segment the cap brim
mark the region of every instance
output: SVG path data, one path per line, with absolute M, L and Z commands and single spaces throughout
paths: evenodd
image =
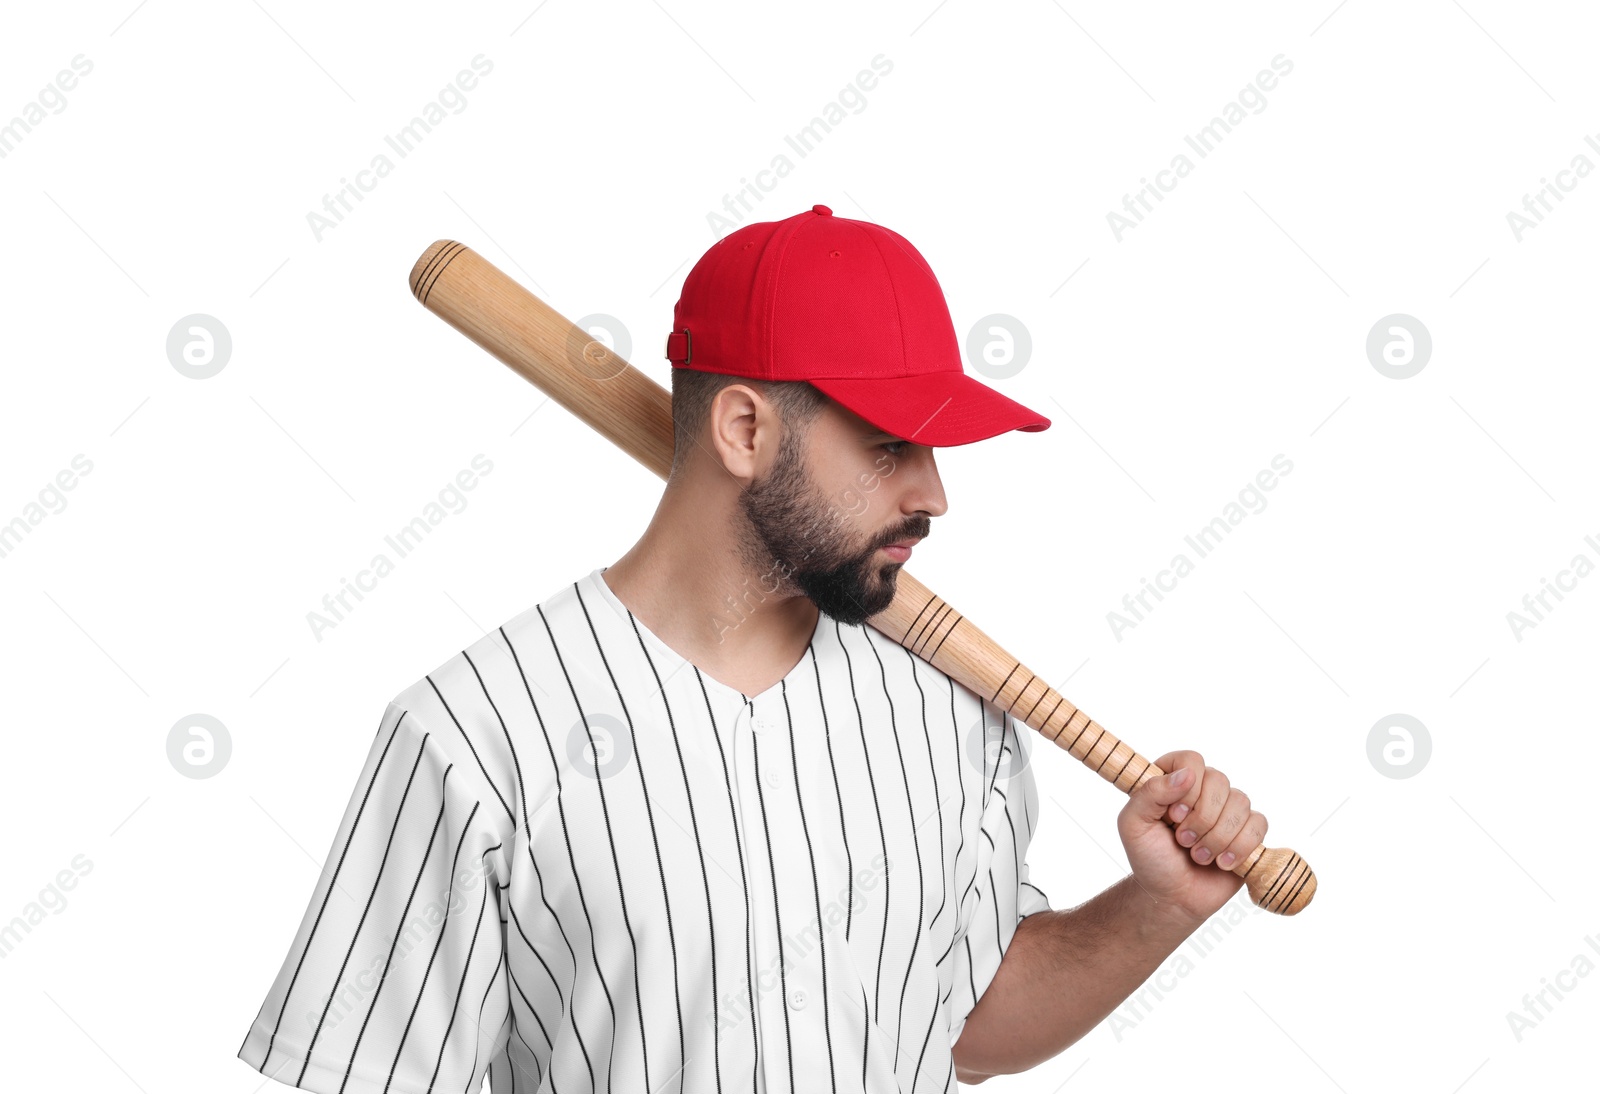
M 967 444 L 1014 430 L 1036 432 L 1049 428 L 1050 420 L 962 372 L 948 371 L 900 377 L 842 378 L 807 378 L 813 386 L 873 425 L 913 443 L 935 447 Z

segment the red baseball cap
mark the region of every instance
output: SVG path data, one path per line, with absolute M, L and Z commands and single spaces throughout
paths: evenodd
M 714 243 L 689 272 L 674 310 L 674 328 L 667 338 L 666 356 L 673 366 L 772 381 L 805 381 L 873 425 L 903 439 L 927 446 L 959 446 L 1012 430 L 1035 432 L 1047 429 L 1051 421 L 964 373 L 959 346 L 942 290 L 924 257 L 901 235 L 871 222 L 835 217 L 827 206 L 818 205 L 785 220 L 747 224 Z

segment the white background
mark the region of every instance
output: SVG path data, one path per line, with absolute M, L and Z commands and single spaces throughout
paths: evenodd
M 1591 850 L 1599 576 L 1588 575 L 1520 636 L 1506 617 L 1581 554 L 1598 563 L 1593 315 L 1600 178 L 1566 174 L 1564 199 L 1519 239 L 1506 216 L 1600 140 L 1595 15 L 1583 6 L 1503 3 L 1139 5 L 969 1 L 765 6 L 646 0 L 330 8 L 294 0 L 18 7 L 0 39 L 0 120 L 21 113 L 81 53 L 94 67 L 0 162 L 6 236 L 0 522 L 23 521 L 0 561 L 7 704 L 0 925 L 48 903 L 0 959 L 8 1088 L 252 1092 L 267 1082 L 233 1057 L 291 941 L 387 698 L 502 621 L 626 551 L 647 522 L 661 483 L 413 300 L 405 276 L 436 238 L 462 240 L 572 318 L 603 312 L 628 328 L 634 364 L 665 385 L 661 348 L 684 273 L 717 236 L 707 215 L 786 152 L 792 166 L 743 220 L 784 218 L 818 203 L 901 231 L 940 275 L 960 335 L 994 312 L 1016 317 L 1032 335 L 1027 366 L 992 385 L 1052 418 L 1052 428 L 939 451 L 949 508 L 909 569 L 1071 699 L 1148 756 L 1192 747 L 1228 774 L 1319 872 L 1319 896 L 1299 918 L 1251 915 L 1127 1026 L 1103 1025 L 1032 1073 L 991 1080 L 990 1090 L 1482 1091 L 1594 1084 L 1580 1038 L 1600 1009 L 1600 976 L 1569 972 L 1600 928 Z M 1035 737 L 1042 810 L 1031 872 L 1058 908 L 1084 901 L 1124 873 L 1116 791 Z M 425 541 L 319 641 L 307 619 L 481 453 L 494 467 Z M 233 353 L 213 379 L 187 379 L 167 359 L 168 331 L 197 312 L 227 326 Z M 1397 312 L 1426 325 L 1434 350 L 1417 376 L 1392 380 L 1367 358 L 1368 331 Z M 232 755 L 212 778 L 185 777 L 168 758 L 168 733 L 195 712 L 221 720 Z M 1281 453 L 1294 467 L 1208 558 L 1184 545 Z M 403 159 L 384 144 L 481 53 L 494 69 Z M 1429 760 L 1406 779 L 1368 758 L 1373 727 L 1398 712 L 1427 727 Z M 1185 145 L 1282 54 L 1293 70 L 1203 159 Z M 893 67 L 804 158 L 786 145 L 881 53 Z M 1194 168 L 1119 242 L 1106 215 L 1185 151 Z M 1183 550 L 1196 568 L 1120 638 L 1106 618 Z M 394 168 L 319 240 L 307 216 L 386 150 Z M 1549 982 L 1572 986 L 1541 1021 L 1515 1034 L 1507 1017 Z M 58 496 L 46 488 L 81 455 L 92 467 Z

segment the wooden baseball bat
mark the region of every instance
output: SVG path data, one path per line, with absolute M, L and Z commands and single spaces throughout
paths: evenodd
M 424 305 L 663 479 L 668 477 L 674 445 L 670 393 L 462 243 L 442 239 L 424 250 L 408 278 L 414 295 Z M 902 568 L 896 578 L 897 592 L 890 606 L 867 621 L 875 629 L 1051 740 L 1124 793 L 1165 772 L 1080 711 L 972 623 Z M 1309 904 L 1316 889 L 1315 875 L 1297 852 L 1261 845 L 1231 867 L 1244 880 L 1257 906 L 1291 916 Z

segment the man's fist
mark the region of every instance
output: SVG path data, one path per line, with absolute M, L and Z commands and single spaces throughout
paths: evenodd
M 1136 880 L 1156 900 L 1175 904 L 1186 914 L 1201 921 L 1222 906 L 1242 884 L 1242 880 L 1227 871 L 1262 843 L 1267 830 L 1266 817 L 1250 808 L 1249 799 L 1218 769 L 1206 766 L 1198 751 L 1172 751 L 1158 758 L 1154 764 L 1168 774 L 1151 779 L 1131 794 L 1118 819 L 1119 832 Z M 1165 821 L 1170 819 L 1176 827 L 1169 829 Z

